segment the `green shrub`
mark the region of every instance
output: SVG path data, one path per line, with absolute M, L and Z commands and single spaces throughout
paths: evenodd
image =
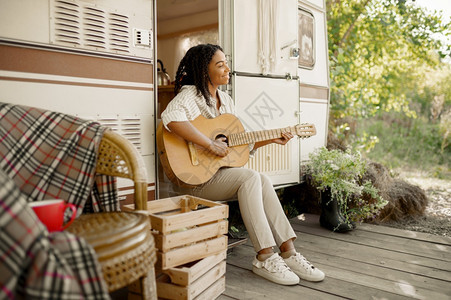
M 341 211 L 348 222 L 353 221 L 362 221 L 375 218 L 381 210 L 388 202 L 381 197 L 378 191 L 370 181 L 363 181 L 362 178 L 365 173 L 367 167 L 367 163 L 361 156 L 359 152 L 344 151 L 336 150 L 329 150 L 323 147 L 318 149 L 309 155 L 310 160 L 308 164 L 307 174 L 311 175 L 313 184 L 320 191 L 329 191 L 331 196 L 331 200 L 337 200 L 340 207 Z M 363 198 L 364 194 L 369 195 L 373 201 L 365 201 Z
M 449 163 L 451 156 L 451 150 L 445 139 L 450 138 L 443 135 L 443 130 L 440 126 L 440 122 L 433 122 L 423 117 L 414 118 L 409 118 L 398 113 L 386 113 L 376 118 L 360 121 L 356 133 L 356 141 L 359 137 L 366 136 L 377 136 L 379 141 L 370 152 L 364 154 L 370 159 L 378 162 L 392 169 L 399 168 L 410 168 L 428 172 L 432 175 L 440 177 L 445 176 L 449 171 Z

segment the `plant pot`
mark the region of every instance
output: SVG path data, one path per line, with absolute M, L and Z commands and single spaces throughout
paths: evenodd
M 330 230 L 341 233 L 351 231 L 356 227 L 352 223 L 348 223 L 345 218 L 341 213 L 340 207 L 337 200 L 331 198 L 331 194 L 330 189 L 326 189 L 320 192 L 321 204 L 320 225 Z

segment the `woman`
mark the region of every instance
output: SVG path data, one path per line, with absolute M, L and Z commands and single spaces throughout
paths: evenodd
M 296 236 L 288 220 L 285 215 L 271 182 L 268 177 L 250 169 L 240 168 L 222 168 L 206 183 L 184 192 L 203 198 L 217 201 L 237 197 L 242 217 L 257 255 L 253 261 L 253 272 L 275 283 L 286 285 L 291 285 L 299 283 L 299 278 L 310 281 L 320 281 L 324 279 L 324 273 L 310 264 L 305 258 L 296 251 L 293 242 Z M 167 129 L 188 141 L 195 143 L 207 149 L 218 156 L 225 156 L 230 152 L 223 137 L 212 141 L 189 122 L 201 115 L 207 118 L 214 118 L 224 113 L 235 114 L 233 101 L 229 95 L 217 88 L 229 82 L 230 69 L 227 64 L 226 58 L 221 48 L 217 45 L 203 44 L 190 48 L 181 61 L 176 74 L 175 91 L 176 97 L 171 101 L 162 115 L 162 121 Z M 284 145 L 294 136 L 290 133 L 284 133 L 282 138 L 278 138 L 268 141 L 254 143 L 252 151 L 269 143 L 275 143 Z M 279 246 L 280 255 L 272 250 L 275 245 Z

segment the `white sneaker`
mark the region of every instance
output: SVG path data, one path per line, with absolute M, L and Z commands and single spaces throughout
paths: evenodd
M 279 254 L 275 253 L 273 255 L 264 261 L 261 261 L 254 257 L 253 263 L 253 267 L 252 271 L 256 274 L 266 279 L 279 284 L 284 285 L 294 285 L 299 283 L 299 277 L 292 271 L 290 269 Z
M 300 253 L 296 253 L 296 255 L 293 255 L 288 258 L 284 260 L 290 269 L 300 277 L 301 279 L 314 282 L 322 281 L 325 277 L 325 274 L 320 270 L 316 268 L 304 257 Z

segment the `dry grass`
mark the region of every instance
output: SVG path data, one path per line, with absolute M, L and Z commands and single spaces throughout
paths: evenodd
M 424 190 L 418 186 L 397 178 L 393 178 L 390 174 L 389 170 L 379 163 L 372 162 L 368 164 L 368 168 L 363 180 L 370 180 L 373 184 L 379 190 L 382 197 L 389 202 L 382 210 L 376 221 L 381 223 L 392 222 L 398 222 L 407 219 L 418 217 L 423 215 L 428 204 L 428 199 Z
M 443 236 L 451 237 L 451 179 L 439 179 L 431 177 L 429 174 L 423 172 L 413 171 L 398 170 L 398 177 L 410 183 L 419 186 L 424 189 L 428 199 L 428 204 L 425 209 L 424 214 L 420 217 L 407 218 L 395 222 L 393 221 L 383 224 L 388 226 L 403 229 L 428 233 Z

